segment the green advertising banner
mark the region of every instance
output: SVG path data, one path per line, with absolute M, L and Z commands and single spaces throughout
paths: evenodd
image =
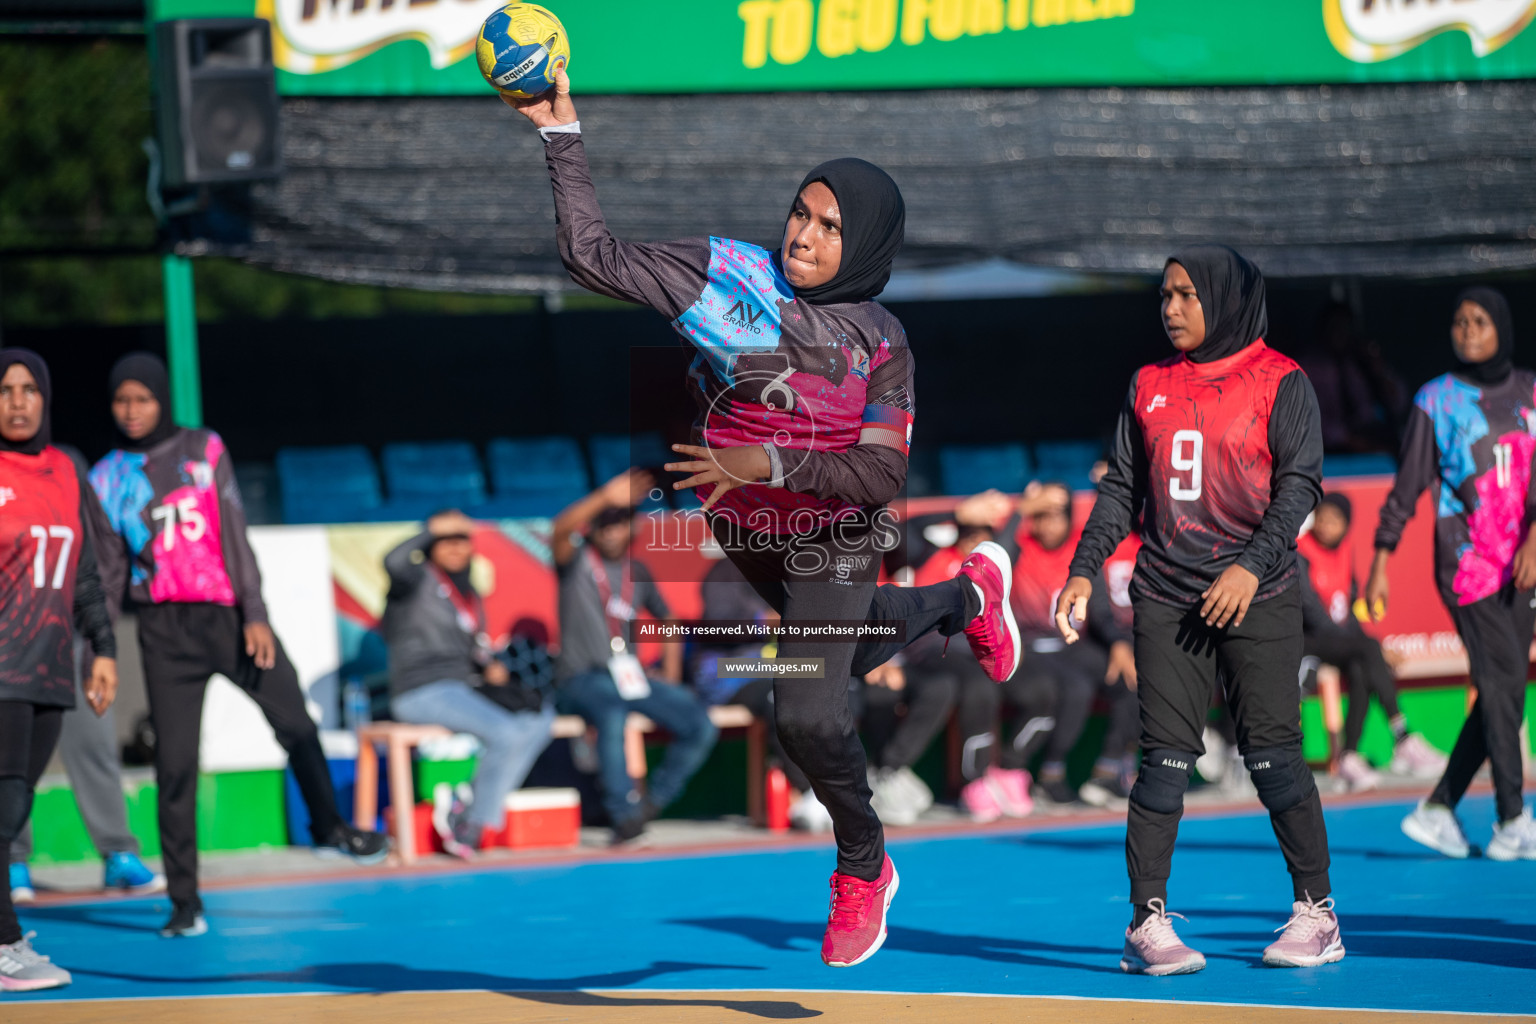
M 670 0 L 659 4 L 612 0 L 549 0 L 572 37 L 571 75 L 579 92 L 642 93 L 1032 86 L 1215 85 L 1457 80 L 1536 77 L 1536 0 L 742 0 Z M 280 91 L 289 95 L 470 94 L 489 89 L 474 66 L 473 43 L 481 21 L 503 0 L 149 0 L 154 19 L 259 15 L 272 22 Z

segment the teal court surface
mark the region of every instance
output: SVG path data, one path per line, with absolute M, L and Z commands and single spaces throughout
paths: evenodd
M 890 851 L 902 877 L 886 947 L 863 966 L 832 971 L 817 958 L 833 857 L 830 845 L 753 846 L 741 852 L 631 853 L 567 863 L 333 876 L 321 881 L 226 886 L 206 892 L 211 932 L 198 939 L 163 940 L 154 933 L 169 911 L 164 897 L 42 904 L 21 914 L 41 949 L 75 974 L 73 986 L 49 993 L 0 996 L 0 1020 L 10 1022 L 107 1021 L 662 1021 L 789 1019 L 900 1021 L 1433 1021 L 1480 1015 L 1536 1015 L 1536 862 L 1450 861 L 1414 845 L 1397 828 L 1411 804 L 1400 797 L 1329 805 L 1333 878 L 1348 956 L 1341 963 L 1311 970 L 1265 969 L 1258 954 L 1289 914 L 1290 886 L 1266 816 L 1260 810 L 1187 816 L 1175 858 L 1170 908 L 1189 917 L 1178 930 L 1210 963 L 1202 974 L 1161 979 L 1125 976 L 1117 965 L 1126 919 L 1122 823 L 1055 824 L 891 838 Z M 1467 799 L 1461 814 L 1473 842 L 1486 840 L 1494 812 L 1485 794 Z

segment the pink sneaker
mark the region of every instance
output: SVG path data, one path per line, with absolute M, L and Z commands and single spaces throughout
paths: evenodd
M 878 880 L 869 882 L 835 870 L 830 881 L 832 892 L 828 925 L 823 942 L 822 959 L 828 965 L 834 967 L 853 966 L 866 960 L 881 948 L 887 936 L 886 915 L 890 904 L 899 887 L 899 877 L 891 860 L 887 854 Z
M 1388 771 L 1418 779 L 1428 780 L 1439 778 L 1446 770 L 1448 758 L 1426 742 L 1421 734 L 1411 733 L 1396 745 L 1393 756 L 1388 766 Z
M 1342 944 L 1338 919 L 1333 911 L 1335 901 L 1330 896 L 1321 901 L 1294 901 L 1293 914 L 1281 937 L 1264 950 L 1263 961 L 1266 965 L 1286 967 L 1307 967 L 1336 962 L 1346 955 Z
M 1171 922 L 1172 916 L 1184 919 L 1183 915 L 1167 913 L 1163 899 L 1153 898 L 1146 904 L 1152 913 L 1134 930 L 1127 926 L 1120 967 L 1126 973 L 1162 976 L 1198 972 L 1207 965 L 1202 954 L 1186 946 L 1177 936 Z
M 982 599 L 982 610 L 963 630 L 976 658 L 991 679 L 1002 683 L 1010 678 L 1021 660 L 1021 638 L 1010 606 L 1011 586 L 1013 571 L 1010 557 L 1000 545 L 989 541 L 978 544 L 958 571 L 976 586 Z
M 961 804 L 975 823 L 985 824 L 999 820 L 1004 812 L 991 778 L 983 777 L 972 781 L 963 788 L 960 795 Z
M 1346 784 L 1350 792 L 1362 792 L 1377 788 L 1380 782 L 1380 776 L 1357 751 L 1346 751 L 1340 757 L 1338 763 L 1338 775 Z
M 994 788 L 1002 813 L 1010 817 L 1021 818 L 1029 816 L 1033 809 L 1033 800 L 1030 794 L 1031 776 L 1026 770 L 1009 770 L 991 766 L 984 777 Z

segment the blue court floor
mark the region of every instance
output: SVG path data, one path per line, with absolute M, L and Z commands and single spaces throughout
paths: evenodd
M 1342 963 L 1312 970 L 1263 969 L 1258 953 L 1289 914 L 1289 883 L 1265 815 L 1186 819 L 1175 859 L 1170 908 L 1189 916 L 1180 933 L 1210 961 L 1203 974 L 1158 980 L 1124 976 L 1117 965 L 1126 919 L 1122 826 L 1098 826 L 892 841 L 890 849 L 902 878 L 886 948 L 863 966 L 834 972 L 817 959 L 833 854 L 821 848 L 410 875 L 209 891 L 209 936 L 172 942 L 154 935 L 169 907 L 163 897 L 47 906 L 22 912 L 41 949 L 75 973 L 73 987 L 6 1001 L 283 993 L 463 990 L 823 990 L 1054 995 L 1322 1007 L 1536 1013 L 1536 862 L 1450 861 L 1421 849 L 1399 834 L 1397 823 L 1410 803 L 1382 803 L 1329 810 L 1334 882 L 1348 955 Z M 1468 799 L 1461 815 L 1474 842 L 1486 840 L 1493 815 L 1490 797 Z

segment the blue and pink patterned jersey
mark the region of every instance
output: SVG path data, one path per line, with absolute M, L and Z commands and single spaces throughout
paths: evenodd
M 1500 385 L 1479 385 L 1449 373 L 1431 381 L 1418 391 L 1405 435 L 1402 459 L 1396 482 L 1383 507 L 1375 545 L 1394 550 L 1423 490 L 1436 489 L 1436 577 L 1441 596 L 1448 606 L 1468 605 L 1493 595 L 1511 580 L 1514 556 L 1530 527 L 1532 506 L 1531 477 L 1536 448 L 1536 373 L 1516 368 Z
M 206 603 L 241 608 L 247 621 L 266 622 L 266 610 L 261 598 L 259 572 L 245 534 L 245 519 L 228 454 L 220 437 L 210 429 L 182 430 L 145 452 L 113 450 L 93 467 L 89 478 L 120 543 L 103 545 L 102 560 L 127 559 L 129 593 L 137 603 Z
M 699 410 L 695 433 L 710 448 L 770 443 L 776 449 L 783 468 L 784 487 L 750 484 L 726 492 L 714 508 L 752 530 L 775 533 L 806 533 L 865 507 L 882 505 L 896 496 L 904 484 L 913 413 L 912 358 L 901 323 L 875 301 L 818 305 L 799 300 L 767 249 L 726 238 L 695 238 L 659 243 L 629 243 L 613 238 L 602 218 L 579 135 L 558 135 L 546 147 L 556 205 L 559 245 L 564 263 L 577 283 L 604 295 L 644 304 L 663 313 L 697 352 L 689 369 L 689 384 Z

